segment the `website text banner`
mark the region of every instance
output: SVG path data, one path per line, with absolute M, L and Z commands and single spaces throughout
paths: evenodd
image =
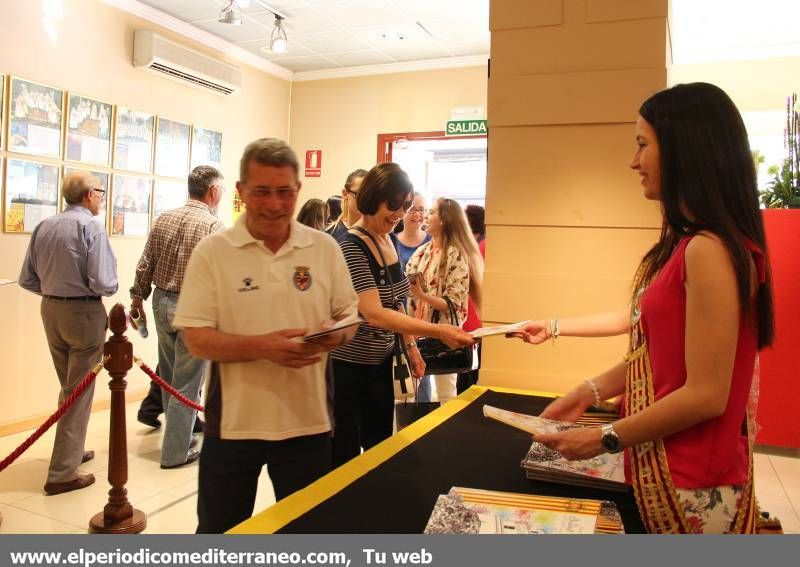
M 346 535 L 196 536 L 117 536 L 1 535 L 0 540 L 0 567 L 121 567 L 125 566 L 268 567 L 448 567 L 559 566 L 660 567 L 724 565 L 728 567 L 750 567 L 763 563 L 793 565 L 800 556 L 800 536 L 748 537 L 715 536 L 697 537 L 667 536 L 560 536 L 530 535 L 526 537 L 500 536 Z

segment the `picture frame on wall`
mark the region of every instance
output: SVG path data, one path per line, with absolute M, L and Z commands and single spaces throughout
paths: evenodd
M 4 206 L 4 231 L 10 233 L 31 233 L 37 224 L 45 218 L 57 214 L 60 188 L 60 166 L 52 164 L 16 159 L 7 159 L 5 175 Z
M 157 130 L 155 156 L 155 175 L 170 177 L 185 177 L 189 173 L 191 125 L 164 118 L 159 116 L 157 122 Z
M 114 174 L 112 180 L 112 197 L 111 234 L 115 236 L 145 236 L 149 233 L 150 203 L 152 191 L 152 179 L 139 176 Z
M 195 126 L 192 135 L 191 170 L 200 165 L 208 165 L 220 170 L 221 166 L 222 133 L 216 131 Z
M 153 197 L 153 224 L 159 215 L 164 211 L 184 206 L 189 198 L 187 183 L 175 180 L 157 179 L 155 181 Z
M 102 200 L 101 206 L 98 214 L 92 218 L 106 229 L 108 226 L 108 205 L 110 194 L 110 173 L 106 172 L 66 166 L 64 169 L 64 176 L 76 171 L 85 171 L 96 177 L 100 180 L 101 187 L 105 190 Z M 68 206 L 62 197 L 62 211 Z
M 67 134 L 65 160 L 109 167 L 111 158 L 111 130 L 113 115 L 113 105 L 105 102 L 68 92 L 67 113 Z
M 0 150 L 3 150 L 5 147 L 5 112 L 4 114 L 5 106 L 5 75 L 0 72 Z M 0 173 L 2 173 L 2 168 L 0 168 Z
M 114 153 L 114 168 L 141 173 L 152 173 L 153 149 L 155 126 L 155 114 L 137 111 L 118 106 L 116 114 L 115 142 Z
M 56 158 L 61 158 L 64 91 L 59 89 L 12 76 L 10 83 L 9 108 L 8 123 L 9 121 L 7 149 L 14 152 Z

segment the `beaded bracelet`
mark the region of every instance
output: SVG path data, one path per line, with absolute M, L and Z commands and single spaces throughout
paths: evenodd
M 585 379 L 584 381 L 589 387 L 593 393 L 595 400 L 594 407 L 600 407 L 602 400 L 599 391 L 595 383 L 590 379 Z

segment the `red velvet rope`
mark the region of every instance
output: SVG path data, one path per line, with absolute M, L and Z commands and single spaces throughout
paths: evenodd
M 142 370 L 146 374 L 161 387 L 187 407 L 190 407 L 199 411 L 204 411 L 204 407 L 198 403 L 191 400 L 181 394 L 167 383 L 142 361 L 136 357 L 134 357 L 134 361 Z
M 12 463 L 21 455 L 51 427 L 55 423 L 65 414 L 80 395 L 84 392 L 97 376 L 103 365 L 99 365 L 89 372 L 62 404 L 42 425 L 0 463 L 0 473 Z

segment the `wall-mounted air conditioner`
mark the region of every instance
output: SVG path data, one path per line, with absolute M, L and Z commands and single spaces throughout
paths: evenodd
M 224 95 L 236 94 L 241 88 L 241 70 L 237 67 L 212 58 L 167 39 L 149 30 L 136 30 L 134 40 L 133 62 L 134 66 L 186 84 Z

